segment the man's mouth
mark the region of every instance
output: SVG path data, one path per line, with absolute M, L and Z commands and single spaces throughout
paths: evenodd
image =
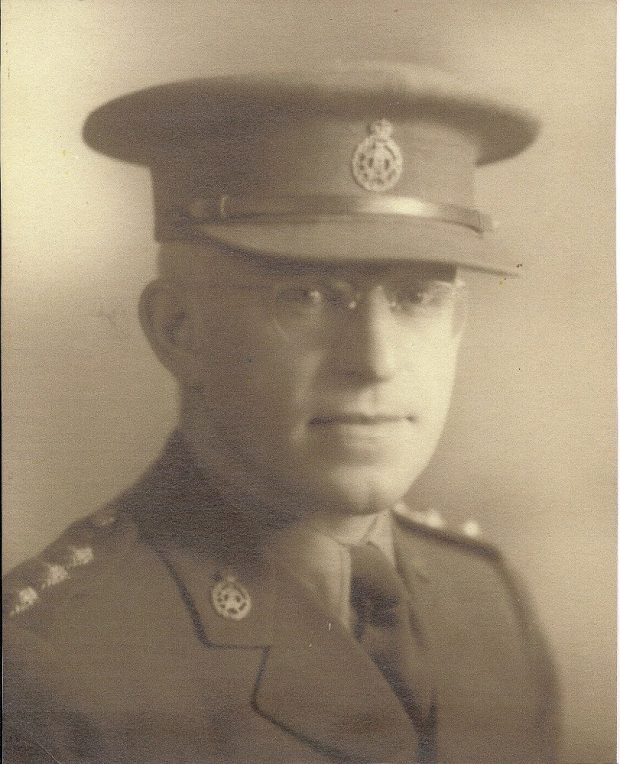
M 310 421 L 310 426 L 336 426 L 341 425 L 378 426 L 388 424 L 393 424 L 405 421 L 414 422 L 416 416 L 410 415 L 374 414 L 372 415 L 360 413 L 341 413 L 339 414 L 330 414 L 313 417 Z

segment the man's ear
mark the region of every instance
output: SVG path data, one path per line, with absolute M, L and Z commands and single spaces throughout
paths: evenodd
M 158 279 L 150 283 L 144 290 L 140 298 L 139 315 L 142 328 L 150 344 L 161 363 L 180 381 L 187 379 L 195 357 L 196 338 L 186 289 L 162 279 Z

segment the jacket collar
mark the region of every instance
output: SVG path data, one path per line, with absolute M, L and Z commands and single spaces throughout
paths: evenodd
M 259 714 L 326 754 L 356 761 L 413 761 L 418 739 L 410 720 L 381 673 L 362 648 L 337 620 L 332 620 L 313 593 L 277 567 L 264 561 L 253 544 L 244 543 L 243 522 L 248 522 L 216 492 L 202 473 L 192 466 L 181 438 L 174 435 L 160 460 L 137 488 L 125 497 L 125 505 L 146 538 L 156 547 L 171 572 L 192 614 L 200 638 L 210 648 L 264 648 L 265 656 L 261 671 L 257 677 L 252 701 Z M 240 620 L 228 620 L 217 613 L 211 599 L 214 586 L 227 575 L 233 577 L 247 590 L 252 602 L 248 616 Z
M 161 552 L 184 594 L 202 639 L 209 648 L 266 648 L 261 672 L 257 677 L 252 702 L 259 713 L 288 732 L 307 741 L 327 755 L 348 757 L 359 761 L 412 760 L 418 743 L 409 719 L 380 672 L 361 647 L 337 620 L 331 620 L 311 591 L 290 578 L 284 571 L 274 570 L 251 572 L 220 565 L 207 557 L 198 558 L 190 552 L 171 547 Z M 250 594 L 252 605 L 247 617 L 238 621 L 226 619 L 216 613 L 210 597 L 214 584 L 225 575 L 233 575 Z

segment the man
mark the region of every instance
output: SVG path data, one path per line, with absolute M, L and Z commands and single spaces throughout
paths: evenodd
M 549 762 L 555 759 L 556 705 L 553 673 L 541 635 L 496 550 L 483 542 L 433 527 L 432 520 L 402 500 L 431 458 L 446 418 L 466 313 L 465 272 L 508 273 L 487 235 L 491 223 L 473 207 L 474 166 L 516 155 L 534 139 L 538 125 L 530 116 L 425 68 L 409 65 L 358 63 L 313 71 L 198 80 L 161 86 L 111 101 L 90 115 L 85 128 L 86 143 L 114 157 L 151 167 L 162 273 L 143 293 L 140 320 L 156 354 L 179 382 L 180 422 L 159 460 L 143 479 L 110 506 L 69 528 L 59 541 L 12 573 L 7 582 L 6 761 L 115 762 Z

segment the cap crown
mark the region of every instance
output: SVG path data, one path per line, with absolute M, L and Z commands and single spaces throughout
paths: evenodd
M 490 98 L 487 93 L 467 87 L 449 75 L 420 66 L 379 62 L 359 62 L 304 72 L 278 72 L 193 80 L 150 88 L 112 101 L 90 114 L 83 132 L 87 144 L 113 157 L 150 166 L 154 181 L 157 237 L 162 241 L 206 237 L 239 248 L 276 256 L 318 259 L 438 259 L 490 270 L 502 268 L 471 253 L 475 240 L 480 245 L 487 224 L 474 205 L 474 167 L 513 156 L 534 140 L 539 123 L 522 110 Z

